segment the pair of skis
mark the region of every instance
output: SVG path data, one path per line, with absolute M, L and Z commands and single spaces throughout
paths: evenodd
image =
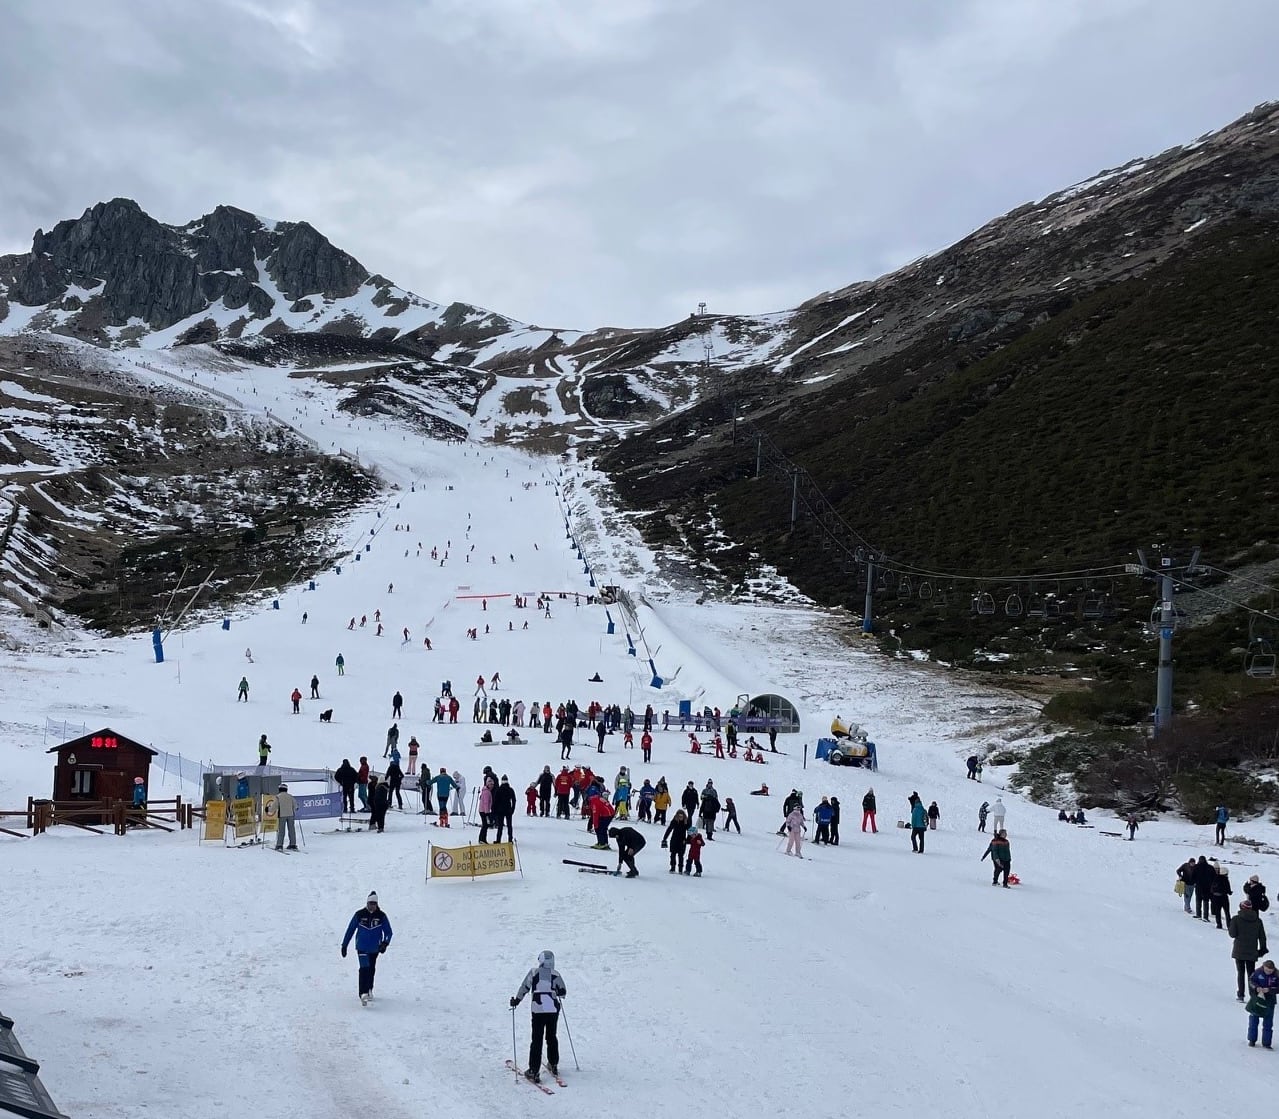
M 580 873 L 590 873 L 603 874 L 611 876 L 620 876 L 620 870 L 611 870 L 602 864 L 586 863 L 568 859 L 562 859 L 563 864 L 577 867 Z
M 517 1078 L 548 1095 L 554 1095 L 554 1090 L 539 1081 L 535 1081 L 528 1078 L 524 1074 L 512 1060 L 508 1059 L 504 1062 L 508 1069 L 516 1073 Z M 565 1080 L 557 1074 L 551 1073 L 548 1064 L 545 1071 L 553 1077 L 558 1087 L 563 1088 L 567 1087 Z

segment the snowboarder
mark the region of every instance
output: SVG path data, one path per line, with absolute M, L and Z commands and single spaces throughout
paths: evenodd
M 1004 888 L 1009 888 L 1008 876 L 1011 868 L 1011 860 L 1010 845 L 1004 832 L 997 829 L 986 850 L 983 854 L 980 861 L 984 861 L 989 855 L 993 865 L 992 885 L 998 884 L 1002 873 Z
M 996 800 L 991 808 L 991 814 L 993 818 L 993 828 L 994 832 L 999 832 L 1005 830 L 1005 815 L 1006 811 L 1001 797 L 997 796 Z
M 368 896 L 365 907 L 357 911 L 350 920 L 341 947 L 341 956 L 346 958 L 349 943 L 354 935 L 359 968 L 358 988 L 361 1005 L 368 1006 L 372 999 L 377 957 L 386 951 L 392 939 L 392 929 L 388 917 L 380 908 L 376 892 L 371 892 Z
M 247 676 L 242 676 L 237 689 L 237 702 L 243 701 L 247 703 L 249 694 L 249 684 L 247 680 Z
M 295 832 L 296 806 L 296 800 L 288 791 L 287 784 L 279 784 L 276 802 L 277 824 L 276 850 L 282 850 L 284 845 L 286 827 L 288 834 L 288 850 L 298 850 Z
M 566 985 L 556 969 L 554 954 L 548 950 L 539 953 L 537 966 L 528 972 L 516 994 L 509 999 L 512 1010 L 517 1007 L 525 994 L 532 994 L 531 1034 L 528 1066 L 523 1074 L 534 1083 L 540 1082 L 543 1045 L 545 1043 L 547 1067 L 553 1077 L 558 1077 L 559 1050 L 557 1036 L 557 1027 L 562 997 L 566 996 Z
M 862 801 L 863 817 L 861 828 L 862 832 L 867 831 L 867 823 L 869 822 L 872 834 L 877 834 L 876 817 L 876 799 L 873 788 L 869 788 Z
M 916 853 L 924 853 L 925 843 L 925 836 L 928 822 L 927 811 L 923 804 L 921 799 L 915 798 L 911 811 L 910 829 L 911 833 L 912 850 Z
M 1266 932 L 1262 919 L 1249 900 L 1245 898 L 1240 904 L 1238 912 L 1228 921 L 1228 932 L 1233 941 L 1231 955 L 1236 967 L 1237 989 L 1237 999 L 1242 1002 L 1245 998 L 1245 981 L 1256 968 L 1258 960 L 1268 952 Z
M 610 828 L 608 832 L 609 836 L 617 840 L 619 850 L 618 873 L 624 863 L 628 869 L 625 877 L 630 878 L 638 877 L 639 873 L 635 864 L 635 857 L 643 848 L 646 844 L 646 840 L 640 832 L 631 826 Z

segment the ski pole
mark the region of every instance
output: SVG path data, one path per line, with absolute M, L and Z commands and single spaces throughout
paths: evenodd
M 512 1063 L 515 1069 L 517 1078 L 520 1076 L 519 1069 L 518 1052 L 516 1039 L 515 1006 L 511 1007 L 512 1036 L 513 1056 Z
M 562 1003 L 560 1005 L 560 1012 L 563 1017 L 567 1036 L 576 1069 L 580 1072 L 580 1065 L 576 1056 L 575 1049 L 572 1039 L 567 1016 Z

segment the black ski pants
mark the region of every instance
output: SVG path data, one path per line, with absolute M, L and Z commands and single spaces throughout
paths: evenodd
M 1249 980 L 1256 968 L 1256 960 L 1235 959 L 1237 975 L 1237 994 L 1240 999 L 1244 999 L 1246 991 L 1250 986 Z
M 564 793 L 556 795 L 556 818 L 571 819 L 569 803 L 569 794 Z
M 529 1054 L 529 1070 L 539 1071 L 542 1061 L 543 1044 L 545 1043 L 547 1064 L 558 1069 L 559 1059 L 559 1049 L 557 1035 L 557 1029 L 559 1014 L 555 1013 L 532 1013 L 531 1018 L 531 1036 Z
M 344 813 L 355 813 L 355 791 L 354 786 L 342 786 L 342 807 Z
M 1010 863 L 994 861 L 992 884 L 998 883 L 1002 874 L 1004 885 L 1008 885 L 1008 878 L 1010 871 Z
M 543 795 L 539 795 L 539 802 L 540 816 L 545 817 L 549 816 L 550 812 L 550 793 Z
M 920 827 L 911 827 L 911 832 L 912 850 L 919 853 L 923 853 L 925 849 L 925 840 L 926 828 Z
M 1206 890 L 1201 890 L 1196 888 L 1194 893 L 1195 911 L 1196 918 L 1207 920 L 1209 919 L 1210 901 Z
M 372 992 L 374 984 L 376 964 L 378 957 L 378 952 L 372 953 L 358 953 L 359 970 L 358 975 L 358 993 L 362 995 Z
M 507 834 L 508 840 L 513 840 L 513 814 L 508 812 L 503 812 L 499 814 L 497 812 L 492 816 L 496 826 L 496 837 L 495 842 L 502 842 L 503 827 Z

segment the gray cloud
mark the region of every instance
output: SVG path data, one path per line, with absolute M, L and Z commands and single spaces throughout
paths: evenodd
M 0 252 L 27 248 L 31 233 L 108 196 L 130 195 L 161 220 L 186 221 L 224 201 L 272 217 L 309 221 L 371 268 L 432 299 L 472 301 L 545 326 L 647 325 L 682 317 L 702 298 L 717 310 L 769 311 L 886 270 L 949 243 L 1002 211 L 1125 160 L 1185 141 L 1277 95 L 1271 47 L 1279 38 L 1279 7 L 1270 0 L 1241 0 L 1207 9 L 1188 0 L 843 0 L 387 0 L 357 5 L 337 0 L 14 0 L 0 18 Z

